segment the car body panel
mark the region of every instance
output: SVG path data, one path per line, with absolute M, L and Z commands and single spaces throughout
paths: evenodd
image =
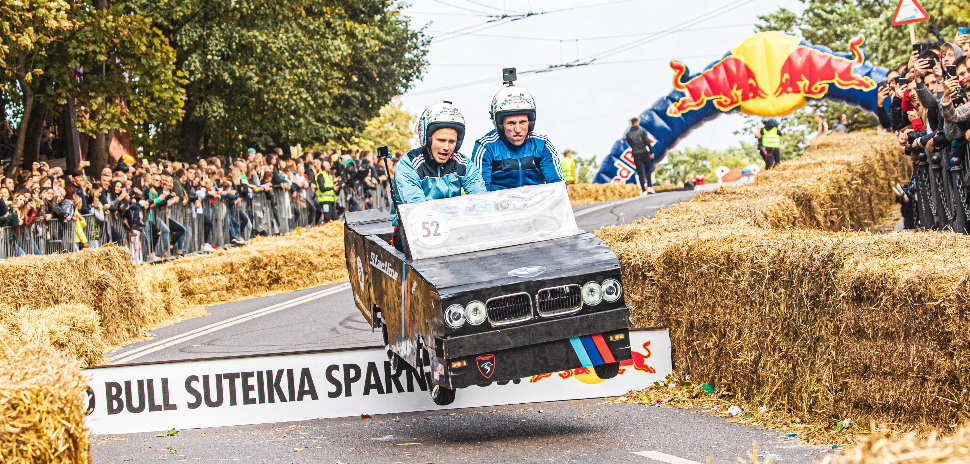
M 568 339 L 582 335 L 627 333 L 631 325 L 629 309 L 621 296 L 613 303 L 603 302 L 593 307 L 585 303 L 573 313 L 548 317 L 539 314 L 539 291 L 545 288 L 621 279 L 619 262 L 612 250 L 595 235 L 583 232 L 571 236 L 502 248 L 411 261 L 388 242 L 394 229 L 386 212 L 372 212 L 347 213 L 345 225 L 346 256 L 355 302 L 365 318 L 377 327 L 383 322 L 386 329 L 388 349 L 419 370 L 423 367 L 434 383 L 451 388 L 459 388 L 491 381 L 499 381 L 584 367 Z M 445 324 L 445 309 L 452 304 L 466 305 L 473 300 L 484 302 L 497 297 L 523 292 L 529 295 L 533 313 L 528 320 L 510 325 L 495 325 L 490 317 L 477 326 L 466 323 L 456 329 Z M 479 355 L 493 355 L 502 366 L 489 377 L 470 373 L 469 366 Z M 629 342 L 619 339 L 609 343 L 613 358 L 618 362 L 630 358 Z M 451 363 L 462 360 L 468 364 L 459 368 L 451 368 Z

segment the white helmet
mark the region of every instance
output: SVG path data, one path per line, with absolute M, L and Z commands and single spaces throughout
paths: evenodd
M 491 106 L 490 116 L 496 129 L 504 140 L 504 132 L 501 128 L 505 117 L 516 115 L 527 115 L 529 122 L 529 132 L 534 131 L 536 116 L 536 105 L 535 100 L 531 94 L 526 90 L 522 88 L 514 86 L 508 86 L 500 90 L 493 98 Z
M 422 114 L 418 121 L 417 130 L 417 134 L 425 149 L 430 150 L 431 144 L 431 136 L 438 130 L 444 128 L 449 128 L 457 131 L 457 143 L 454 151 L 457 153 L 462 143 L 465 130 L 465 121 L 463 116 L 459 110 L 449 101 L 443 101 L 442 103 L 430 105 Z

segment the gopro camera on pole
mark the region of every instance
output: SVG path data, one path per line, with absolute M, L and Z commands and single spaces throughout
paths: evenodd
M 506 86 L 494 95 L 491 103 L 490 118 L 500 137 L 505 141 L 505 136 L 502 127 L 504 119 L 509 116 L 524 115 L 528 117 L 529 123 L 529 133 L 534 130 L 536 118 L 536 105 L 534 97 L 524 88 L 514 86 L 513 83 L 517 78 L 516 68 L 503 68 L 503 82 Z
M 517 80 L 516 68 L 512 67 L 513 68 L 503 68 L 503 83 L 508 86 L 512 86 L 513 82 Z

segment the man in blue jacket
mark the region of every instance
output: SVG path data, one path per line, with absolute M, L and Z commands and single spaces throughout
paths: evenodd
M 504 88 L 493 97 L 490 114 L 495 129 L 476 141 L 472 156 L 473 162 L 481 172 L 483 180 L 489 191 L 492 191 L 530 185 L 559 182 L 563 180 L 560 156 L 546 136 L 533 133 L 536 117 L 536 104 L 531 94 L 524 89 L 510 85 Z
M 487 192 L 478 167 L 458 152 L 462 142 L 465 130 L 464 117 L 450 101 L 434 105 L 424 111 L 418 123 L 418 136 L 423 145 L 408 152 L 395 166 L 394 179 L 395 196 L 400 204 L 415 203 L 458 196 L 462 194 L 462 189 L 467 195 Z M 392 220 L 395 227 L 392 245 L 404 253 L 404 242 L 395 209 L 392 204 Z

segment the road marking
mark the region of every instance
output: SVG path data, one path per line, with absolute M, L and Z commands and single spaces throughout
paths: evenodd
M 657 451 L 644 451 L 640 452 L 634 452 L 633 454 L 642 456 L 659 461 L 674 464 L 701 464 L 700 462 L 688 460 Z
M 305 303 L 349 289 L 350 283 L 343 283 L 335 286 L 274 305 L 211 324 L 182 334 L 176 335 L 138 348 L 124 353 L 114 360 L 113 364 L 121 364 L 126 363 L 176 344 L 188 341 L 211 333 L 295 306 Z
M 585 209 L 574 213 L 574 216 L 578 217 L 579 216 L 606 208 L 612 207 L 642 198 L 644 198 L 640 196 L 636 197 L 620 200 L 603 204 Z

